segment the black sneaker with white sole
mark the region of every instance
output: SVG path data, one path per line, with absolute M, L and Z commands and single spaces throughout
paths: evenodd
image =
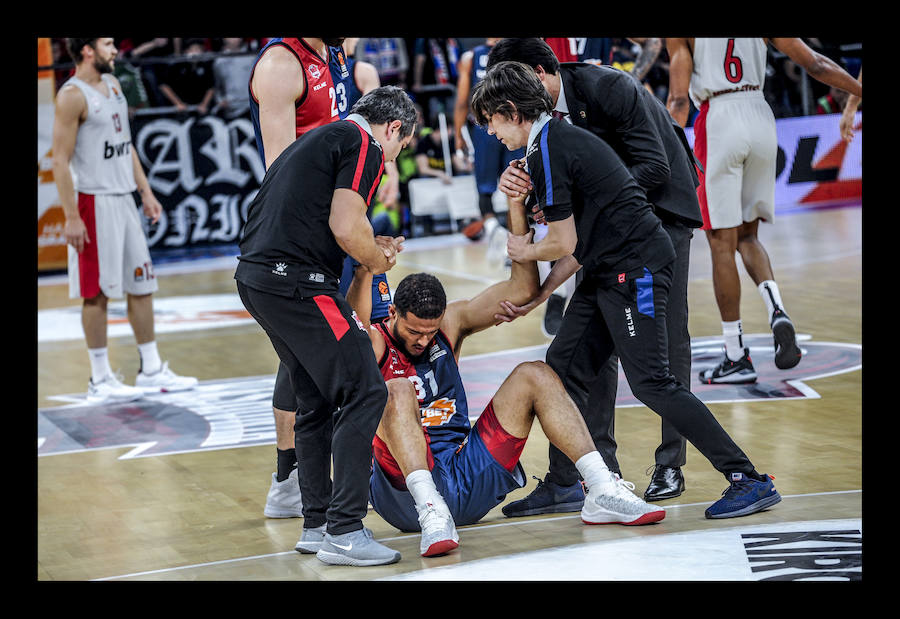
M 783 370 L 795 367 L 800 361 L 802 353 L 796 339 L 794 324 L 783 310 L 776 308 L 771 323 L 771 327 L 774 336 L 775 358 L 776 367 Z
M 749 348 L 744 348 L 744 354 L 739 360 L 735 361 L 730 360 L 727 356 L 719 365 L 713 368 L 701 371 L 699 374 L 699 379 L 702 383 L 709 384 L 743 384 L 756 382 L 757 376 L 749 355 Z

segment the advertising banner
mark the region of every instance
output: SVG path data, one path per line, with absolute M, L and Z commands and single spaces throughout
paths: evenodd
M 249 205 L 256 193 L 264 175 L 264 168 L 256 147 L 251 121 L 247 118 L 228 120 L 212 115 L 172 114 L 147 115 L 142 113 L 131 119 L 133 142 L 154 192 L 164 208 L 160 221 L 152 226 L 145 220 L 150 250 L 220 245 L 236 242 Z M 839 138 L 839 114 L 777 120 L 778 143 L 776 209 L 783 210 L 860 202 L 862 193 L 862 112 L 858 112 L 856 138 L 848 145 Z M 40 270 L 66 268 L 66 250 L 63 228 L 64 220 L 52 174 L 51 149 L 53 114 L 53 81 L 39 75 L 38 128 L 38 265 Z M 694 135 L 689 127 L 686 133 L 691 143 Z

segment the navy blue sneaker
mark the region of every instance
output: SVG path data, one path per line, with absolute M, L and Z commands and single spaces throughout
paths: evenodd
M 706 518 L 713 519 L 745 516 L 765 509 L 781 501 L 781 497 L 776 490 L 772 481 L 773 477 L 764 474 L 765 481 L 759 481 L 743 474 L 743 473 L 731 473 L 731 486 L 723 492 L 723 496 L 705 511 Z
M 570 486 L 561 486 L 547 480 L 548 474 L 544 480 L 534 477 L 538 482 L 537 488 L 524 499 L 511 502 L 501 509 L 506 517 L 516 517 L 550 513 L 571 512 L 580 511 L 583 507 L 585 496 L 583 484 L 579 481 Z

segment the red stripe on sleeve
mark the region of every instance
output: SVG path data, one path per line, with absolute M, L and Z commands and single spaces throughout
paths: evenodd
M 376 188 L 380 185 L 381 180 L 384 169 L 384 159 L 382 154 L 382 159 L 379 171 L 377 175 L 374 183 L 371 188 L 366 201 L 367 205 L 371 204 L 372 197 L 374 193 Z
M 82 252 L 78 254 L 80 293 L 83 298 L 90 299 L 95 297 L 101 292 L 99 281 L 99 261 L 97 245 L 95 195 L 78 193 L 78 210 L 86 229 L 88 239 L 84 244 Z
M 354 176 L 352 187 L 353 190 L 358 192 L 367 154 L 369 140 L 368 139 L 368 133 L 361 127 L 355 123 L 354 123 L 360 131 L 362 140 L 361 147 Z
M 332 330 L 338 342 L 344 336 L 349 329 L 349 324 L 340 311 L 332 297 L 325 295 L 318 295 L 313 298 Z

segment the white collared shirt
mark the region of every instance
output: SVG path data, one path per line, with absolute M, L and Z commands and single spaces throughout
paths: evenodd
M 564 119 L 571 124 L 573 124 L 570 115 L 565 94 L 565 90 L 561 77 L 560 79 L 560 87 L 558 99 L 554 110 L 564 114 Z
M 537 139 L 544 125 L 554 117 L 546 113 L 542 113 L 540 117 L 533 123 L 528 137 L 526 153 L 526 157 L 533 149 L 533 144 Z

